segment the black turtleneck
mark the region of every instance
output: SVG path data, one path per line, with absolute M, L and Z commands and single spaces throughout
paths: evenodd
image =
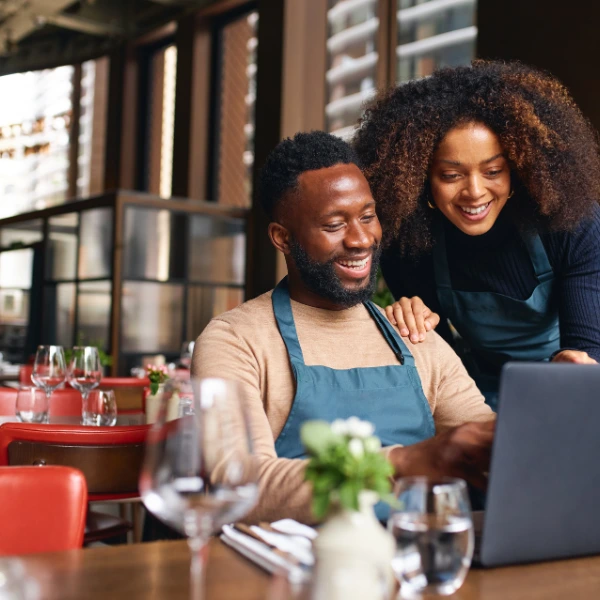
M 539 233 L 557 281 L 556 292 L 559 309 L 561 347 L 583 350 L 600 362 L 600 208 L 596 208 L 592 217 L 572 232 Z M 507 211 L 503 211 L 492 229 L 482 236 L 467 236 L 443 217 L 450 274 L 453 289 L 465 291 L 490 291 L 523 300 L 530 296 L 537 284 L 533 268 L 520 234 Z M 428 253 L 417 258 L 402 257 L 392 247 L 382 255 L 382 270 L 387 283 L 395 298 L 403 296 L 420 296 L 428 307 L 443 316 L 438 331 L 448 342 L 452 339 L 436 294 L 432 255 Z

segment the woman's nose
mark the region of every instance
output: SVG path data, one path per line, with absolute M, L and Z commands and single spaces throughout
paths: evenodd
M 476 175 L 474 175 L 470 177 L 469 176 L 466 192 L 471 200 L 477 200 L 482 197 L 485 193 L 485 186 L 482 178 Z

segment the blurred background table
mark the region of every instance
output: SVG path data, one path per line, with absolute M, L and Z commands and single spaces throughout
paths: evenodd
M 116 426 L 146 425 L 146 419 L 145 414 L 140 411 L 122 414 L 118 414 Z M 50 424 L 81 425 L 81 417 L 77 416 L 61 415 L 54 417 L 51 415 L 49 420 Z M 14 423 L 19 422 L 16 416 L 12 415 L 0 415 L 0 426 L 4 423 Z
M 40 597 L 49 600 L 72 600 L 84 598 L 88 600 L 127 600 L 168 598 L 187 600 L 189 559 L 187 544 L 183 541 L 170 541 L 115 547 L 97 548 L 20 557 L 28 573 L 36 578 L 40 586 Z M 585 558 L 487 570 L 471 569 L 464 586 L 455 594 L 447 597 L 457 600 L 588 600 L 597 596 L 600 588 L 600 557 Z M 207 572 L 207 600 L 289 600 L 301 597 L 294 596 L 271 576 L 226 546 L 216 538 L 210 542 Z M 0 560 L 0 572 L 5 561 Z

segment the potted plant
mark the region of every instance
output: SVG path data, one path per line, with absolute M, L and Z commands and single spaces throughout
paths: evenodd
M 304 478 L 313 486 L 313 511 L 316 519 L 326 519 L 315 542 L 316 564 L 314 582 L 314 600 L 343 600 L 382 599 L 386 597 L 393 583 L 391 567 L 395 544 L 391 534 L 382 527 L 376 518 L 373 508 L 378 500 L 391 501 L 391 480 L 393 468 L 382 453 L 380 440 L 373 435 L 374 426 L 370 423 L 352 417 L 347 420 L 335 420 L 332 424 L 322 421 L 309 421 L 302 426 L 301 437 L 309 458 Z

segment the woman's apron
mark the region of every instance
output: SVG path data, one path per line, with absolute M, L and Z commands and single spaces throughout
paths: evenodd
M 371 301 L 364 304 L 383 336 L 398 358 L 398 364 L 390 366 L 361 368 L 342 370 L 319 366 L 309 366 L 305 364 L 294 321 L 286 277 L 276 287 L 272 296 L 273 309 L 280 333 L 286 346 L 296 384 L 296 391 L 292 406 L 286 422 L 275 443 L 275 448 L 278 456 L 288 458 L 305 458 L 306 454 L 300 439 L 300 428 L 306 421 L 316 419 L 331 422 L 336 419 L 346 419 L 352 416 L 371 422 L 375 427 L 375 432 L 384 446 L 399 444 L 408 445 L 428 439 L 435 434 L 435 427 L 430 407 L 425 397 L 413 357 L 400 337 Z M 376 507 L 376 514 L 380 520 L 387 518 L 388 507 L 380 502 Z
M 559 318 L 556 298 L 554 292 L 555 278 L 546 252 L 538 234 L 522 234 L 538 283 L 530 297 L 525 300 L 518 300 L 495 292 L 466 292 L 452 289 L 446 249 L 444 226 L 440 217 L 434 220 L 434 236 L 436 241 L 433 252 L 434 268 L 437 295 L 443 311 L 465 343 L 456 350 L 492 409 L 497 410 L 499 375 L 502 365 L 509 361 L 538 361 L 547 360 L 551 354 L 560 348 Z M 482 362 L 498 369 L 493 373 L 481 366 Z

